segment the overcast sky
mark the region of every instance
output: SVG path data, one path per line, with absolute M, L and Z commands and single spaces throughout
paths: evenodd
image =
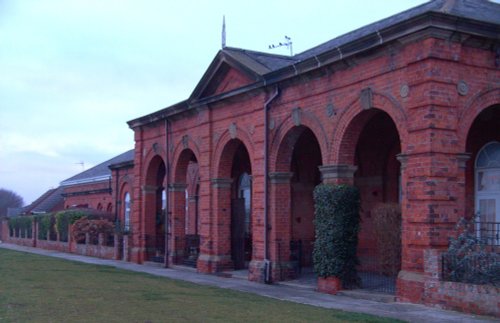
M 298 53 L 347 32 L 425 2 L 424 0 L 386 0 L 346 1 L 334 0 L 297 2 L 288 0 L 219 1 L 215 0 L 206 1 L 46 0 L 0 0 L 0 188 L 13 190 L 23 197 L 27 205 L 47 190 L 58 186 L 60 182 L 82 171 L 81 161 L 86 169 L 134 147 L 133 132 L 128 128 L 126 121 L 151 113 L 187 98 L 192 91 L 221 46 L 222 15 L 226 16 L 227 46 L 284 54 L 290 53 L 286 48 L 269 50 L 267 45 L 283 42 L 286 34 L 292 38 L 294 52 Z

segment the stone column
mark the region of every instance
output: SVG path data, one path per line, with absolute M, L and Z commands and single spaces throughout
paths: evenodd
M 212 245 L 212 253 L 206 254 L 203 248 L 198 260 L 198 267 L 201 272 L 206 272 L 213 273 L 232 268 L 231 251 L 231 185 L 233 180 L 229 178 L 215 178 L 211 180 L 212 185 L 213 213 L 211 227 L 212 225 L 212 234 L 209 238 L 208 243 Z
M 171 208 L 172 213 L 169 222 L 169 240 L 169 255 L 171 264 L 178 264 L 182 262 L 184 254 L 185 236 L 185 229 L 186 207 L 185 192 L 187 185 L 183 183 L 173 183 L 169 185 Z
M 322 182 L 325 184 L 343 184 L 354 185 L 354 173 L 357 171 L 358 167 L 353 165 L 326 165 L 322 166 L 318 166 L 321 173 Z
M 274 172 L 269 174 L 269 199 L 268 222 L 270 227 L 269 236 L 269 254 L 272 265 L 272 277 L 273 281 L 287 280 L 293 274 L 293 270 L 290 259 L 291 223 L 291 179 L 294 173 L 288 172 Z

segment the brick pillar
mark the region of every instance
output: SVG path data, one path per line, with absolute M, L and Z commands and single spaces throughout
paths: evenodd
M 32 221 L 31 232 L 31 245 L 32 247 L 36 247 L 37 246 L 36 242 L 37 240 L 35 234 L 36 236 L 36 221 L 34 217 L 33 217 Z
M 113 258 L 114 260 L 118 260 L 122 257 L 120 257 L 121 249 L 121 235 L 120 235 L 116 233 L 113 235 L 114 243 L 113 241 L 114 251 Z
M 353 165 L 326 165 L 322 166 L 318 166 L 321 173 L 322 181 L 325 184 L 343 184 L 354 185 L 354 174 L 358 167 Z
M 154 244 L 155 233 L 156 209 L 156 193 L 157 187 L 155 186 L 144 185 L 142 188 L 142 202 L 140 212 L 141 213 L 139 217 L 133 217 L 131 220 L 132 238 L 131 259 L 134 262 L 141 263 L 148 260 L 150 256 L 155 254 L 154 246 L 148 246 L 148 242 Z
M 124 234 L 122 238 L 123 243 L 122 260 L 125 261 L 130 261 L 129 252 L 129 236 L 128 234 Z
M 290 260 L 291 221 L 291 179 L 294 173 L 288 172 L 275 172 L 269 174 L 269 224 L 271 228 L 269 235 L 269 254 L 272 265 L 272 281 L 287 280 L 293 273 L 293 269 Z
M 169 262 L 172 264 L 178 264 L 182 262 L 184 256 L 185 234 L 185 226 L 186 208 L 185 191 L 188 185 L 181 183 L 173 183 L 169 185 L 171 208 L 172 213 L 169 224 L 170 228 L 169 233 L 170 242 L 169 243 Z
M 231 185 L 233 180 L 229 178 L 217 178 L 211 180 L 212 184 L 213 213 L 211 227 L 212 225 L 212 234 L 209 238 L 208 243 L 212 245 L 212 253 L 205 253 L 205 248 L 201 248 L 201 253 L 198 259 L 197 266 L 201 272 L 206 272 L 213 273 L 232 268 L 231 251 Z
M 442 250 L 448 247 L 448 238 L 456 233 L 455 226 L 458 220 L 465 215 L 465 163 L 467 156 L 463 154 L 434 153 L 428 154 L 399 155 L 397 159 L 401 162 L 402 210 L 402 268 L 398 276 L 397 287 L 397 298 L 402 301 L 419 302 L 423 301 L 426 277 L 425 272 L 425 250 Z

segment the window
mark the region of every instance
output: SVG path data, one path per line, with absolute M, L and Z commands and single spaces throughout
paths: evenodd
M 490 142 L 481 149 L 476 159 L 475 172 L 476 183 L 475 187 L 476 209 L 478 216 L 477 234 L 480 238 L 484 239 L 487 244 L 500 245 L 500 163 L 500 142 Z
M 124 199 L 125 200 L 124 207 L 124 231 L 128 232 L 130 229 L 130 219 L 131 205 L 130 194 L 127 192 Z

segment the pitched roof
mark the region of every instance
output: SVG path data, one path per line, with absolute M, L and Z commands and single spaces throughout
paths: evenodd
M 110 165 L 117 164 L 125 162 L 134 160 L 134 149 L 128 151 L 110 159 L 87 170 L 65 180 L 60 183 L 61 186 L 65 186 L 79 184 L 107 180 L 111 177 L 111 171 L 109 167 Z
M 278 55 L 244 49 L 235 48 L 231 47 L 227 47 L 223 49 L 222 48 L 222 52 L 230 56 L 241 63 L 255 71 L 258 75 L 263 75 L 269 72 L 289 65 L 298 62 L 296 58 L 290 56 Z
M 500 5 L 490 1 L 480 0 L 434 0 L 409 9 L 397 14 L 370 24 L 340 36 L 296 55 L 297 60 L 303 60 L 336 48 L 352 41 L 359 39 L 368 35 L 406 21 L 426 13 L 434 13 L 445 14 L 458 17 L 498 24 L 500 20 Z
M 379 46 L 388 41 L 394 40 L 431 27 L 436 27 L 456 31 L 465 31 L 495 39 L 500 41 L 500 4 L 485 0 L 434 0 L 370 24 L 340 36 L 310 49 L 292 56 L 277 55 L 249 50 L 227 47 L 219 51 L 193 92 L 189 99 L 151 114 L 137 118 L 128 122 L 131 128 L 159 120 L 207 103 L 215 101 L 253 89 L 275 83 L 290 77 L 313 70 L 322 66 Z M 227 62 L 238 68 L 253 79 L 254 83 L 229 91 L 223 95 L 218 94 L 211 97 L 201 98 L 202 93 L 221 66 L 221 62 Z
M 40 213 L 46 213 L 59 210 L 57 209 L 62 209 L 63 205 L 64 199 L 62 195 L 63 191 L 62 187 L 57 188 L 49 190 L 43 194 L 31 204 L 23 208 L 23 214 Z

